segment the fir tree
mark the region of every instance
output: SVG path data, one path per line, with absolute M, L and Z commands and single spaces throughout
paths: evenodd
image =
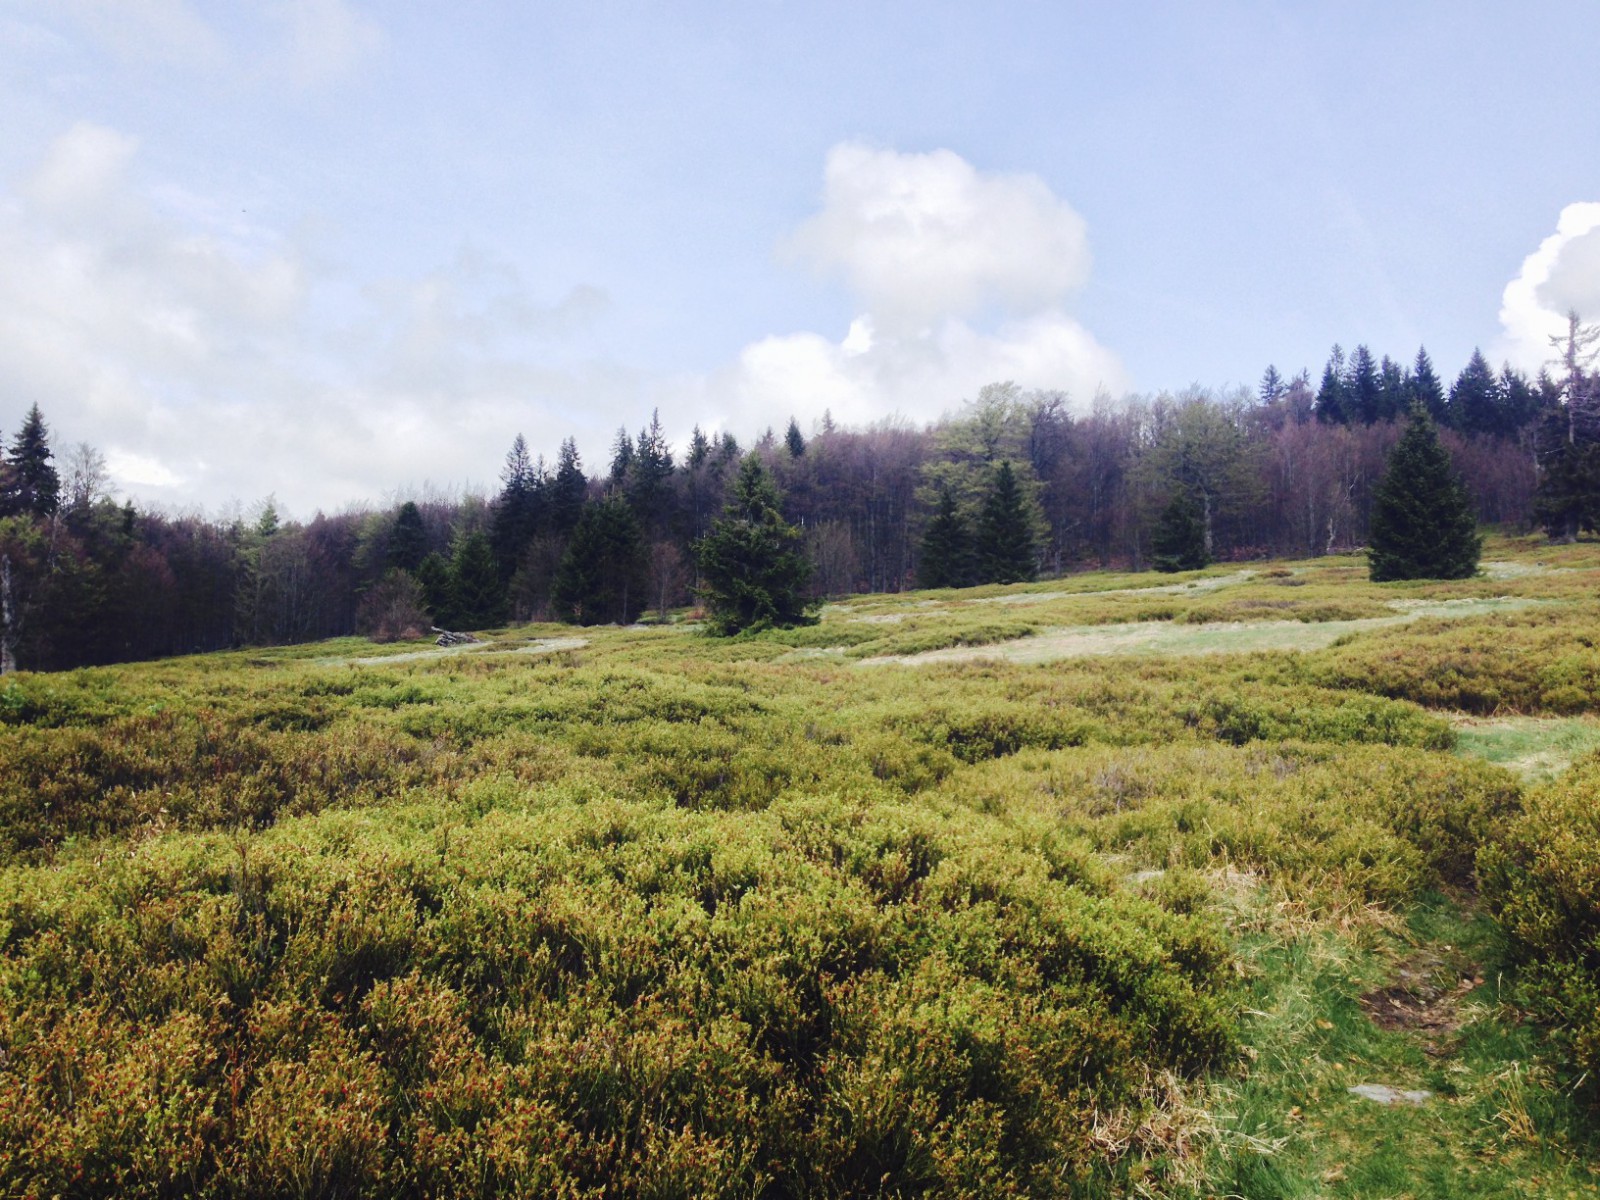
M 1380 365 L 1378 375 L 1378 402 L 1377 421 L 1393 421 L 1402 416 L 1409 407 L 1409 384 L 1404 367 L 1385 354 Z
M 795 418 L 791 417 L 785 436 L 785 444 L 791 458 L 797 459 L 805 455 L 806 443 Z
M 450 566 L 450 562 L 437 552 L 431 552 L 423 558 L 414 574 L 422 592 L 425 607 L 437 626 L 447 628 L 454 626 L 457 622 Z
M 1380 380 L 1370 350 L 1363 344 L 1359 344 L 1350 357 L 1346 373 L 1343 399 L 1346 412 L 1354 419 L 1370 425 L 1378 419 L 1380 412 Z
M 1275 365 L 1269 365 L 1264 373 L 1259 386 L 1259 400 L 1265 406 L 1270 407 L 1276 405 L 1287 393 L 1288 387 Z
M 558 455 L 556 471 L 551 484 L 549 504 L 551 526 L 556 534 L 563 537 L 569 536 L 577 526 L 586 503 L 588 483 L 574 439 L 570 437 L 562 442 Z
M 415 501 L 405 501 L 396 513 L 388 544 L 386 558 L 388 566 L 415 575 L 427 553 L 427 537 L 423 518 Z
M 585 507 L 559 565 L 552 587 L 551 604 L 560 619 L 574 624 L 631 623 L 643 609 L 647 598 L 644 568 L 644 545 L 637 520 L 627 502 L 614 495 Z
M 501 475 L 502 489 L 493 506 L 490 539 L 501 580 L 509 580 L 529 543 L 538 532 L 543 517 L 544 493 L 544 473 L 542 460 L 537 466 L 531 461 L 525 440 L 519 432 L 514 440 Z
M 1425 348 L 1419 348 L 1412 371 L 1408 379 L 1408 407 L 1419 403 L 1435 422 L 1444 423 L 1446 419 L 1446 405 L 1444 389 Z
M 614 488 L 622 487 L 625 483 L 634 458 L 634 444 L 625 426 L 619 428 L 613 442 L 609 481 L 610 485 Z
M 1420 406 L 1413 409 L 1410 423 L 1390 456 L 1383 477 L 1375 491 L 1370 526 L 1369 570 L 1372 581 L 1469 578 L 1476 572 L 1481 543 L 1474 518 L 1472 500 L 1458 478 L 1426 412 Z
M 1480 351 L 1475 350 L 1450 392 L 1448 408 L 1450 423 L 1463 432 L 1471 434 L 1494 434 L 1511 431 L 1506 429 L 1502 411 L 1503 399 L 1500 382 Z
M 1008 583 L 1031 581 L 1037 576 L 1036 552 L 1030 515 L 1014 470 L 1009 459 L 1003 461 L 995 472 L 994 481 L 985 500 L 979 523 L 979 562 L 981 579 L 985 582 Z
M 1351 419 L 1346 395 L 1345 378 L 1345 357 L 1342 347 L 1336 343 L 1332 349 L 1318 389 L 1315 407 L 1315 413 L 1320 422 L 1335 424 L 1349 424 Z
M 971 530 L 949 489 L 941 489 L 937 508 L 924 533 L 917 575 L 918 586 L 926 588 L 961 587 L 973 583 L 974 565 L 974 548 Z
M 1162 512 L 1152 533 L 1152 548 L 1155 569 L 1164 572 L 1197 570 L 1209 565 L 1210 559 L 1206 549 L 1204 523 L 1200 507 L 1187 489 L 1181 489 L 1175 492 Z
M 58 506 L 60 486 L 59 476 L 53 465 L 47 428 L 38 405 L 33 404 L 12 443 L 0 476 L 0 515 L 49 516 Z
M 455 621 L 468 628 L 482 628 L 497 624 L 504 619 L 506 604 L 506 588 L 488 535 L 478 530 L 457 541 L 450 565 L 450 581 Z
M 695 547 L 702 581 L 698 591 L 706 607 L 711 630 L 718 635 L 730 635 L 751 629 L 794 626 L 812 621 L 803 591 L 812 569 L 802 550 L 800 532 L 781 517 L 780 496 L 756 453 L 745 456 L 721 516 Z

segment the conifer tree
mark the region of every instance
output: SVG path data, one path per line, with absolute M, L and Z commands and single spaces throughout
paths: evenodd
M 1319 421 L 1332 424 L 1349 424 L 1351 419 L 1346 395 L 1345 378 L 1345 357 L 1342 347 L 1336 343 L 1332 349 L 1317 392 L 1315 412 Z
M 551 525 L 555 533 L 562 537 L 569 536 L 577 526 L 586 502 L 588 483 L 574 439 L 570 437 L 562 442 L 558 455 L 556 471 L 552 482 L 549 508 Z
M 1502 415 L 1503 399 L 1500 381 L 1479 350 L 1475 350 L 1450 391 L 1448 410 L 1450 424 L 1468 434 L 1484 434 L 1509 433 Z
M 489 536 L 480 529 L 457 541 L 450 566 L 450 580 L 455 621 L 469 628 L 481 628 L 497 624 L 504 619 L 506 604 L 506 586 L 502 579 Z
M 800 458 L 805 454 L 806 442 L 795 418 L 791 417 L 785 436 L 785 444 L 791 458 Z
M 700 595 L 706 607 L 712 633 L 730 635 L 751 629 L 792 626 L 813 621 L 803 591 L 812 569 L 802 550 L 801 533 L 781 517 L 779 493 L 755 452 L 745 456 L 723 512 L 695 548 L 701 575 Z
M 1152 533 L 1153 564 L 1158 571 L 1175 572 L 1201 569 L 1209 564 L 1202 511 L 1189 490 L 1181 489 L 1175 492 L 1162 512 Z
M 59 502 L 60 480 L 52 462 L 47 428 L 38 405 L 33 404 L 13 441 L 0 474 L 0 515 L 47 516 L 55 511 Z
M 1345 410 L 1351 418 L 1370 425 L 1378 419 L 1380 411 L 1380 383 L 1378 373 L 1370 351 L 1366 345 L 1358 344 L 1350 357 L 1345 378 L 1344 395 Z
M 1008 458 L 1000 464 L 984 504 L 979 523 L 979 550 L 980 576 L 984 582 L 1011 583 L 1034 580 L 1037 574 L 1036 551 L 1030 515 L 1011 462 Z
M 1425 348 L 1419 348 L 1412 371 L 1408 380 L 1408 406 L 1420 403 L 1433 421 L 1443 423 L 1446 417 L 1446 405 L 1444 389 Z
M 420 510 L 414 501 L 405 501 L 397 512 L 389 540 L 386 557 L 388 566 L 415 575 L 427 553 L 427 539 L 425 526 Z
M 451 628 L 458 622 L 454 599 L 450 563 L 439 552 L 430 552 L 422 559 L 414 574 L 423 594 L 424 605 L 436 626 Z
M 501 579 L 509 580 L 529 543 L 538 532 L 543 513 L 545 479 L 542 459 L 537 466 L 530 458 L 526 442 L 519 432 L 514 440 L 501 475 L 502 489 L 493 506 L 490 540 Z
M 598 503 L 585 506 L 557 570 L 551 593 L 551 605 L 561 620 L 576 624 L 631 623 L 643 609 L 647 598 L 644 568 L 644 542 L 632 510 L 622 498 L 613 494 Z
M 949 489 L 941 490 L 937 508 L 924 533 L 917 575 L 918 586 L 925 588 L 963 587 L 973 582 L 974 566 L 974 548 L 971 530 Z
M 1369 570 L 1372 581 L 1469 578 L 1476 572 L 1481 544 L 1476 528 L 1471 498 L 1457 476 L 1425 410 L 1418 406 L 1412 410 L 1410 423 L 1389 457 L 1384 476 L 1375 491 L 1370 526 Z

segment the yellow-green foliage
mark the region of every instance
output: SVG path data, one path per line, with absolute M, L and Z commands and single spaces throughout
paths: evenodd
M 1451 722 L 1426 704 L 1592 705 L 1593 569 L 1569 555 L 1561 570 L 1447 584 L 1372 586 L 1352 560 L 1206 572 L 1169 584 L 1131 575 L 833 605 L 818 627 L 718 640 L 683 627 L 597 631 L 552 646 L 528 629 L 468 652 L 380 651 L 352 641 L 0 682 L 0 1195 L 1051 1195 L 1116 1186 L 1117 1158 L 1149 1149 L 1109 1131 L 1159 1127 L 1178 1080 L 1238 1067 L 1239 948 L 1222 895 L 1257 887 L 1311 915 L 1407 904 L 1438 884 L 1470 884 L 1476 854 L 1513 936 L 1549 964 L 1549 996 L 1593 1004 L 1594 943 L 1593 768 L 1541 792 L 1522 816 L 1512 775 L 1453 755 Z M 1370 620 L 1403 599 L 1477 604 L 1460 620 L 1373 626 L 1318 653 L 1074 659 L 1033 667 L 985 659 L 903 667 L 860 659 L 1021 640 L 1070 623 Z M 1486 617 L 1481 603 L 1503 595 L 1542 607 Z M 1595 1029 L 1571 1017 L 1582 1054 L 1594 1054 Z M 1409 659 L 1462 661 L 1451 674 Z
M 1566 1046 L 1573 1071 L 1594 1094 L 1600 1066 L 1600 755 L 1591 756 L 1554 781 L 1530 791 L 1523 809 L 1500 840 L 1484 845 L 1478 859 L 1487 897 L 1519 956 L 1525 961 L 1526 990 Z
M 1493 620 L 1418 622 L 1415 627 L 1386 629 L 1321 653 L 1309 665 L 1310 677 L 1329 686 L 1355 688 L 1428 705 L 1482 714 L 1498 712 L 1572 714 L 1600 709 L 1600 604 L 1575 602 L 1562 607 L 1515 614 Z

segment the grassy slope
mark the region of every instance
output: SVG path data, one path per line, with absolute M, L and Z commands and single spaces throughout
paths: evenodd
M 1560 767 L 1542 751 L 1581 754 L 1600 703 L 1596 548 L 1501 542 L 1486 577 L 1456 584 L 1371 586 L 1353 559 L 1213 570 L 1194 577 L 1087 576 L 1028 587 L 857 599 L 808 629 L 715 643 L 689 630 L 510 630 L 486 650 L 440 656 L 339 643 L 8 681 L 0 700 L 0 1194 L 450 1192 L 773 1194 L 1568 1195 L 1595 1191 L 1584 1118 L 1536 1030 L 1520 1021 L 1506 952 L 1473 898 L 1473 853 L 1519 806 L 1520 777 L 1477 758 Z M 1421 1108 L 1387 1109 L 1348 1094 L 1361 1081 L 1434 1091 Z

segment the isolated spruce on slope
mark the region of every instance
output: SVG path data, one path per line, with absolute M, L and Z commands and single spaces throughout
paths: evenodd
M 811 605 L 802 594 L 812 568 L 801 547 L 801 532 L 782 518 L 779 493 L 754 452 L 744 459 L 722 515 L 695 547 L 702 578 L 698 592 L 705 605 L 711 630 L 721 636 L 773 626 L 790 626 L 812 622 Z
M 1469 578 L 1476 572 L 1481 544 L 1476 528 L 1471 496 L 1456 474 L 1425 410 L 1414 404 L 1409 425 L 1389 457 L 1385 474 L 1375 491 L 1370 526 L 1369 569 L 1372 581 Z

